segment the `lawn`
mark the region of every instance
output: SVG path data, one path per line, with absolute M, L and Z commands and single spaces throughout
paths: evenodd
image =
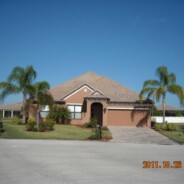
M 177 131 L 160 131 L 161 133 L 170 138 L 174 140 L 179 142 L 180 143 L 184 143 L 184 132 L 182 133 L 181 134 L 181 129 L 183 129 L 184 131 L 184 123 L 180 123 L 182 124 L 176 124 L 177 128 Z
M 53 131 L 45 132 L 32 132 L 26 131 L 25 126 L 26 125 L 16 125 L 7 121 L 3 123 L 3 125 L 5 130 L 1 135 L 0 133 L 0 138 L 17 139 L 53 139 L 72 140 L 88 140 L 89 138 L 93 133 L 92 129 L 88 129 L 79 127 L 72 125 L 55 125 Z M 110 137 L 111 139 L 111 133 L 107 130 L 102 132 L 102 137 Z

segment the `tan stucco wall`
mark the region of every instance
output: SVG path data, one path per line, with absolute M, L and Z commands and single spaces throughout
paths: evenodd
M 73 94 L 67 98 L 66 98 L 65 102 L 67 103 L 65 104 L 70 103 L 83 103 L 84 99 L 84 97 L 85 97 L 91 94 L 93 92 L 88 88 L 87 87 L 85 88 L 86 87 L 83 88 L 78 91 L 76 92 L 78 93 Z M 87 91 L 85 91 L 86 88 Z
M 70 104 L 84 104 L 84 97 L 85 97 L 91 94 L 93 91 L 86 87 L 83 87 L 85 88 L 81 88 L 78 92 L 77 90 L 77 93 L 73 94 L 67 98 L 66 98 L 65 102 L 66 106 Z M 71 120 L 71 124 L 78 125 L 82 125 L 84 123 L 88 122 L 90 118 L 90 113 L 82 112 L 82 119 L 78 120 L 75 119 Z

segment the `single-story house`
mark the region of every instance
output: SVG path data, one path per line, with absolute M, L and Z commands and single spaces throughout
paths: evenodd
M 184 111 L 180 109 L 169 105 L 165 105 L 165 115 L 168 116 L 175 116 L 180 115 L 178 114 L 184 115 Z M 161 105 L 159 106 L 157 106 L 157 111 L 159 111 L 162 115 L 163 111 L 163 106 Z
M 5 118 L 12 118 L 16 116 L 20 116 L 21 114 L 22 103 L 20 102 L 16 102 L 18 103 L 13 103 L 4 105 L 0 105 L 0 117 Z
M 71 124 L 77 125 L 81 125 L 85 123 L 90 121 L 91 118 L 95 117 L 101 125 L 106 126 L 134 126 L 150 127 L 150 106 L 148 102 L 141 104 L 139 98 L 139 94 L 106 77 L 99 75 L 95 73 L 89 72 L 88 73 L 65 82 L 51 89 L 50 90 L 56 103 L 62 105 L 67 106 L 71 113 Z M 36 111 L 33 105 L 29 112 L 29 117 L 35 118 Z M 43 110 L 43 112 L 47 112 L 48 110 Z

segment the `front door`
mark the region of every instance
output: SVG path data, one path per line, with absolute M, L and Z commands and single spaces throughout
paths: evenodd
M 102 126 L 103 124 L 103 105 L 100 103 L 93 103 L 91 106 L 91 118 L 96 118 L 98 122 L 98 124 Z

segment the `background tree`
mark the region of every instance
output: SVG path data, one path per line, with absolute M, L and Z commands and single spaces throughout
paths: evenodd
M 3 82 L 0 82 L 0 87 L 1 91 L 0 95 L 0 99 L 2 102 L 5 98 L 6 97 L 11 94 L 15 94 L 22 93 L 23 97 L 23 103 L 22 107 L 23 113 L 23 119 L 22 123 L 25 124 L 26 122 L 26 113 L 27 99 L 29 96 L 30 92 L 32 89 L 32 85 L 33 81 L 36 77 L 36 72 L 33 67 L 33 66 L 22 67 L 16 66 L 18 67 L 14 67 L 12 71 L 8 77 L 7 81 Z
M 146 97 L 154 96 L 156 99 L 156 101 L 159 101 L 161 97 L 162 98 L 163 116 L 163 124 L 165 121 L 165 112 L 166 98 L 166 94 L 169 92 L 176 95 L 178 98 L 180 102 L 180 104 L 183 104 L 184 95 L 183 94 L 183 90 L 181 86 L 176 84 L 176 77 L 174 73 L 169 73 L 167 67 L 165 66 L 161 66 L 156 69 L 156 76 L 158 76 L 159 80 L 146 80 L 143 85 L 143 88 L 140 93 L 140 99 L 142 100 L 144 95 L 147 94 L 148 96 Z
M 51 94 L 48 90 L 50 89 L 50 85 L 45 81 L 40 81 L 42 82 L 38 82 L 34 84 L 34 88 L 32 92 L 37 105 L 36 104 L 37 110 L 36 125 L 39 130 L 40 118 L 40 112 L 42 108 L 42 106 L 49 105 L 50 108 L 50 110 L 54 102 L 53 98 Z

